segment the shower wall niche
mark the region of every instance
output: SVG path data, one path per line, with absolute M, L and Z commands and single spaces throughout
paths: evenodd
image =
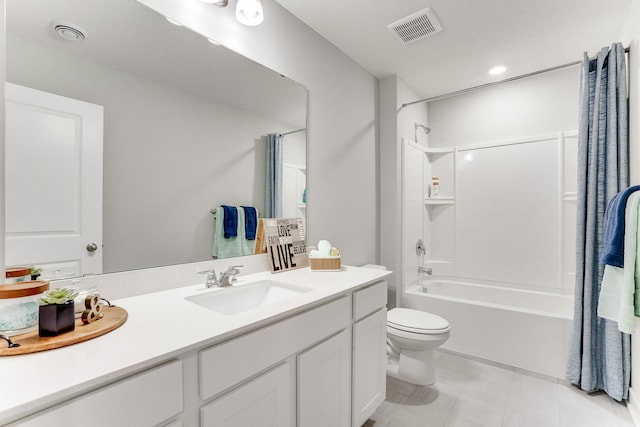
M 555 134 L 445 148 L 430 148 L 407 141 L 403 142 L 403 170 L 410 169 L 410 175 L 403 180 L 403 221 L 408 222 L 403 228 L 403 268 L 406 284 L 417 280 L 417 265 L 432 267 L 435 276 L 446 276 L 486 283 L 571 294 L 573 287 L 575 224 L 575 165 L 577 139 L 575 131 Z M 417 255 L 411 248 L 418 232 L 426 245 L 426 255 Z M 431 198 L 430 189 L 432 177 L 439 177 L 439 196 Z M 421 197 L 421 210 L 417 208 L 417 197 Z

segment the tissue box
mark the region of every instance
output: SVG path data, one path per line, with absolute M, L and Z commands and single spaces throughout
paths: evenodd
M 331 256 L 329 257 L 309 257 L 309 265 L 311 270 L 328 271 L 341 271 L 341 256 Z

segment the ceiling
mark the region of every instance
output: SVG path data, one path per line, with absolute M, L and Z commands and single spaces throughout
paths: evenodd
M 60 52 L 168 86 L 174 87 L 198 97 L 224 104 L 284 123 L 294 128 L 301 128 L 306 126 L 306 90 L 303 86 L 224 47 L 213 45 L 203 37 L 185 28 L 170 24 L 162 16 L 134 0 L 15 0 L 7 3 L 7 35 L 29 41 Z M 78 26 L 88 34 L 83 42 L 72 42 L 59 38 L 52 28 L 54 20 Z M 7 45 L 8 53 L 17 54 L 9 41 Z
M 586 50 L 591 56 L 600 48 L 616 41 L 632 0 L 400 0 L 275 0 L 378 78 L 397 75 L 421 96 L 430 97 L 579 60 Z M 403 45 L 386 26 L 424 8 L 432 8 L 444 30 L 412 44 Z M 495 64 L 508 64 L 507 72 L 497 77 L 490 77 L 486 71 Z

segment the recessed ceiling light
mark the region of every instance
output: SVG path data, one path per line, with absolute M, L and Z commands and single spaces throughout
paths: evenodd
M 166 20 L 172 24 L 178 26 L 182 26 L 182 24 L 168 17 L 166 17 Z
M 83 41 L 86 37 L 86 32 L 81 28 L 74 24 L 69 23 L 65 22 L 59 22 L 57 21 L 52 23 L 53 28 L 56 33 L 61 37 L 67 40 L 72 41 Z
M 215 45 L 220 45 L 220 43 L 210 38 L 206 39 L 211 43 Z
M 491 75 L 498 75 L 504 73 L 507 69 L 508 68 L 504 65 L 497 65 L 489 69 L 488 73 Z

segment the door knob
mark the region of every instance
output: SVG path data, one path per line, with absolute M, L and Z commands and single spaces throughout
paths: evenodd
M 89 252 L 93 252 L 97 250 L 98 249 L 98 245 L 95 243 L 89 243 L 88 245 L 87 243 L 86 250 Z

